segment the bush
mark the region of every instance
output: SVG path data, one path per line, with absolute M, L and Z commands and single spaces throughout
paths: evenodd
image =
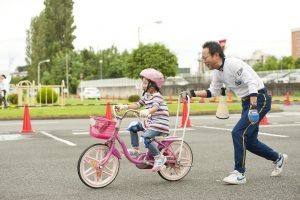
M 138 95 L 132 95 L 128 97 L 128 101 L 131 102 L 137 102 L 140 98 L 140 96 Z
M 54 103 L 57 101 L 58 97 L 57 93 L 50 88 L 43 88 L 37 93 L 36 98 L 37 102 L 39 103 L 41 102 L 43 104 L 48 103 L 46 104 L 50 103 Z M 52 93 L 53 95 L 53 102 L 52 101 Z M 40 97 L 41 95 L 41 99 L 40 101 Z M 46 97 L 47 95 L 47 99 L 46 101 Z
M 300 92 L 294 92 L 293 96 L 296 97 L 300 97 Z
M 16 94 L 9 94 L 7 98 L 8 102 L 12 103 L 10 104 L 16 104 L 14 105 L 18 104 L 18 95 Z

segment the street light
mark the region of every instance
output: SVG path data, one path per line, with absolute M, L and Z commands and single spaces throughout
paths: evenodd
M 48 59 L 46 60 L 40 61 L 38 64 L 38 85 L 40 85 L 40 64 L 47 62 L 50 62 L 50 59 Z
M 141 26 L 138 26 L 138 43 L 141 44 L 140 35 Z M 152 22 L 156 24 L 160 24 L 163 22 L 160 20 Z
M 100 68 L 100 79 L 102 79 L 102 66 L 103 60 L 101 60 L 103 59 L 99 60 Z

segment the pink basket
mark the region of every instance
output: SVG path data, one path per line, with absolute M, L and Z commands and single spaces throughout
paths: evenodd
M 89 131 L 91 136 L 98 138 L 107 140 L 108 139 L 112 136 L 115 130 L 115 128 L 116 122 L 112 120 L 107 119 L 102 117 L 98 117 L 92 116 L 90 118 L 90 131 Z

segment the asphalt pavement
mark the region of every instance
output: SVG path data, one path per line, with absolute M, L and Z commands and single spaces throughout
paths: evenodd
M 0 121 L 0 199 L 6 200 L 27 199 L 33 200 L 54 199 L 103 199 L 107 200 L 114 199 L 139 199 L 143 200 L 172 198 L 179 199 L 291 199 L 300 199 L 300 130 L 300 106 L 283 106 L 283 112 L 271 113 L 266 116 L 270 124 L 260 126 L 259 139 L 277 151 L 287 153 L 289 158 L 281 177 L 269 177 L 273 166 L 271 162 L 247 152 L 246 169 L 247 185 L 225 185 L 221 180 L 231 172 L 234 164 L 233 155 L 233 147 L 231 137 L 231 130 L 239 118 L 239 114 L 232 114 L 228 120 L 220 120 L 211 115 L 194 116 L 190 117 L 192 127 L 187 129 L 185 139 L 192 148 L 194 161 L 191 171 L 184 179 L 174 182 L 165 181 L 159 175 L 148 170 L 139 170 L 123 156 L 121 162 L 121 167 L 118 175 L 113 183 L 103 189 L 92 189 L 84 185 L 80 180 L 77 174 L 77 164 L 80 154 L 89 146 L 103 141 L 88 136 L 89 119 L 41 120 L 30 120 L 35 133 L 23 134 L 18 133 L 22 128 L 22 121 Z M 126 127 L 132 119 L 125 119 L 120 134 L 128 146 L 130 136 L 126 131 Z M 175 123 L 175 118 L 171 117 L 172 129 Z M 176 134 L 180 135 L 182 131 L 178 130 Z

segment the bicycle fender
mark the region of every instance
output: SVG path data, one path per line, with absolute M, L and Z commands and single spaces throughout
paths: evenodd
M 113 146 L 112 153 L 112 154 L 118 158 L 120 160 L 121 159 L 121 155 L 119 151 L 114 147 Z

